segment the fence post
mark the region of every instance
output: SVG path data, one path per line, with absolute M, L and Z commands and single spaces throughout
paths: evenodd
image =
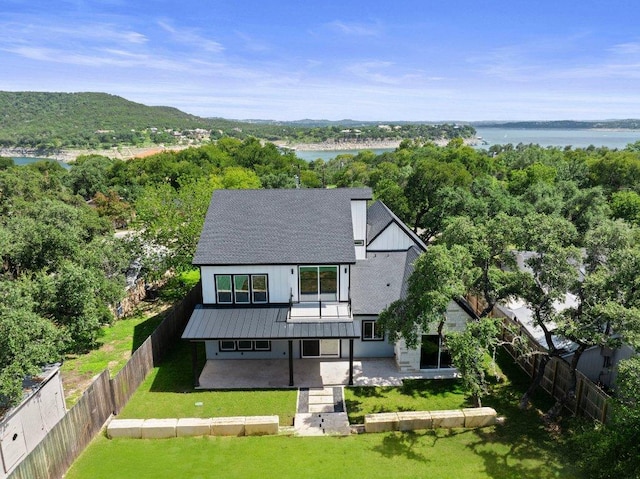
M 583 386 L 584 380 L 582 376 L 578 376 L 578 384 L 576 398 L 576 404 L 574 414 L 578 414 L 581 409 L 581 402 L 583 390 Z
M 555 390 L 557 375 L 558 365 L 559 361 L 555 361 L 554 363 L 554 367 L 552 379 L 551 396 L 555 398 Z

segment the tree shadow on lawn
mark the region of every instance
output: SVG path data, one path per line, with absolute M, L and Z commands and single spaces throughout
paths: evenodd
M 506 352 L 501 352 L 497 358 L 498 365 L 510 380 L 506 383 L 497 383 L 493 385 L 491 394 L 483 400 L 483 406 L 495 408 L 499 416 L 504 417 L 504 422 L 493 427 L 481 428 L 471 430 L 478 439 L 466 446 L 483 459 L 487 474 L 493 478 L 561 477 L 566 478 L 579 477 L 570 463 L 571 454 L 563 438 L 546 427 L 542 420 L 542 415 L 553 403 L 552 397 L 540 389 L 534 395 L 529 409 L 523 411 L 519 407 L 520 398 L 530 383 L 530 379 Z

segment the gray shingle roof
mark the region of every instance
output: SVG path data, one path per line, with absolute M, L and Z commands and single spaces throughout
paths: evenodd
M 353 314 L 377 314 L 393 302 L 401 298 L 405 274 L 407 251 L 399 252 L 369 253 L 366 260 L 357 261 L 351 272 L 351 297 Z
M 244 308 L 226 308 L 198 305 L 194 311 L 182 335 L 182 339 L 193 340 L 247 339 L 258 340 L 301 339 L 359 338 L 361 333 L 358 321 L 331 321 L 312 323 L 286 323 L 288 308 L 283 306 Z
M 420 237 L 416 234 L 393 213 L 382 201 L 378 200 L 369 206 L 367 213 L 368 233 L 368 244 L 371 244 L 379 234 L 383 232 L 390 224 L 395 222 L 415 243 L 425 250 L 426 250 L 426 245 Z
M 194 265 L 285 264 L 300 264 L 309 263 L 318 264 L 355 263 L 355 254 L 350 200 L 354 199 L 367 200 L 373 196 L 369 188 L 355 189 L 239 190 L 219 190 L 214 192 L 193 261 Z
M 351 280 L 351 294 L 353 315 L 377 315 L 394 301 L 405 297 L 407 293 L 408 279 L 413 271 L 413 263 L 421 253 L 420 249 L 414 246 L 405 251 L 399 252 L 369 252 L 366 260 L 357 261 L 356 265 L 352 267 Z

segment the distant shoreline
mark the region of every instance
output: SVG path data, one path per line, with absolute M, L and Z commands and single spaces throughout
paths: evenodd
M 194 145 L 165 146 L 160 146 L 144 147 L 144 148 L 124 146 L 110 149 L 86 149 L 52 150 L 33 148 L 0 148 L 0 156 L 7 157 L 41 158 L 55 160 L 67 163 L 75 161 L 79 156 L 90 155 L 99 155 L 114 159 L 128 160 L 137 157 L 142 157 L 147 156 L 165 151 L 175 151 L 184 149 Z
M 290 149 L 294 151 L 332 151 L 355 150 L 367 150 L 390 149 L 394 149 L 398 148 L 402 140 L 367 140 L 363 141 L 328 141 L 317 143 L 291 143 L 283 141 L 272 142 L 280 147 Z M 476 145 L 482 142 L 476 138 L 464 138 L 464 143 L 468 145 Z M 438 146 L 446 146 L 450 140 L 446 139 L 430 140 Z

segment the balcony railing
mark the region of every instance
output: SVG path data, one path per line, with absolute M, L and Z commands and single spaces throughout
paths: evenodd
M 350 304 L 347 302 L 330 302 L 319 301 L 315 302 L 305 302 L 291 303 L 289 308 L 288 321 L 294 322 L 317 321 L 347 321 L 352 319 Z

